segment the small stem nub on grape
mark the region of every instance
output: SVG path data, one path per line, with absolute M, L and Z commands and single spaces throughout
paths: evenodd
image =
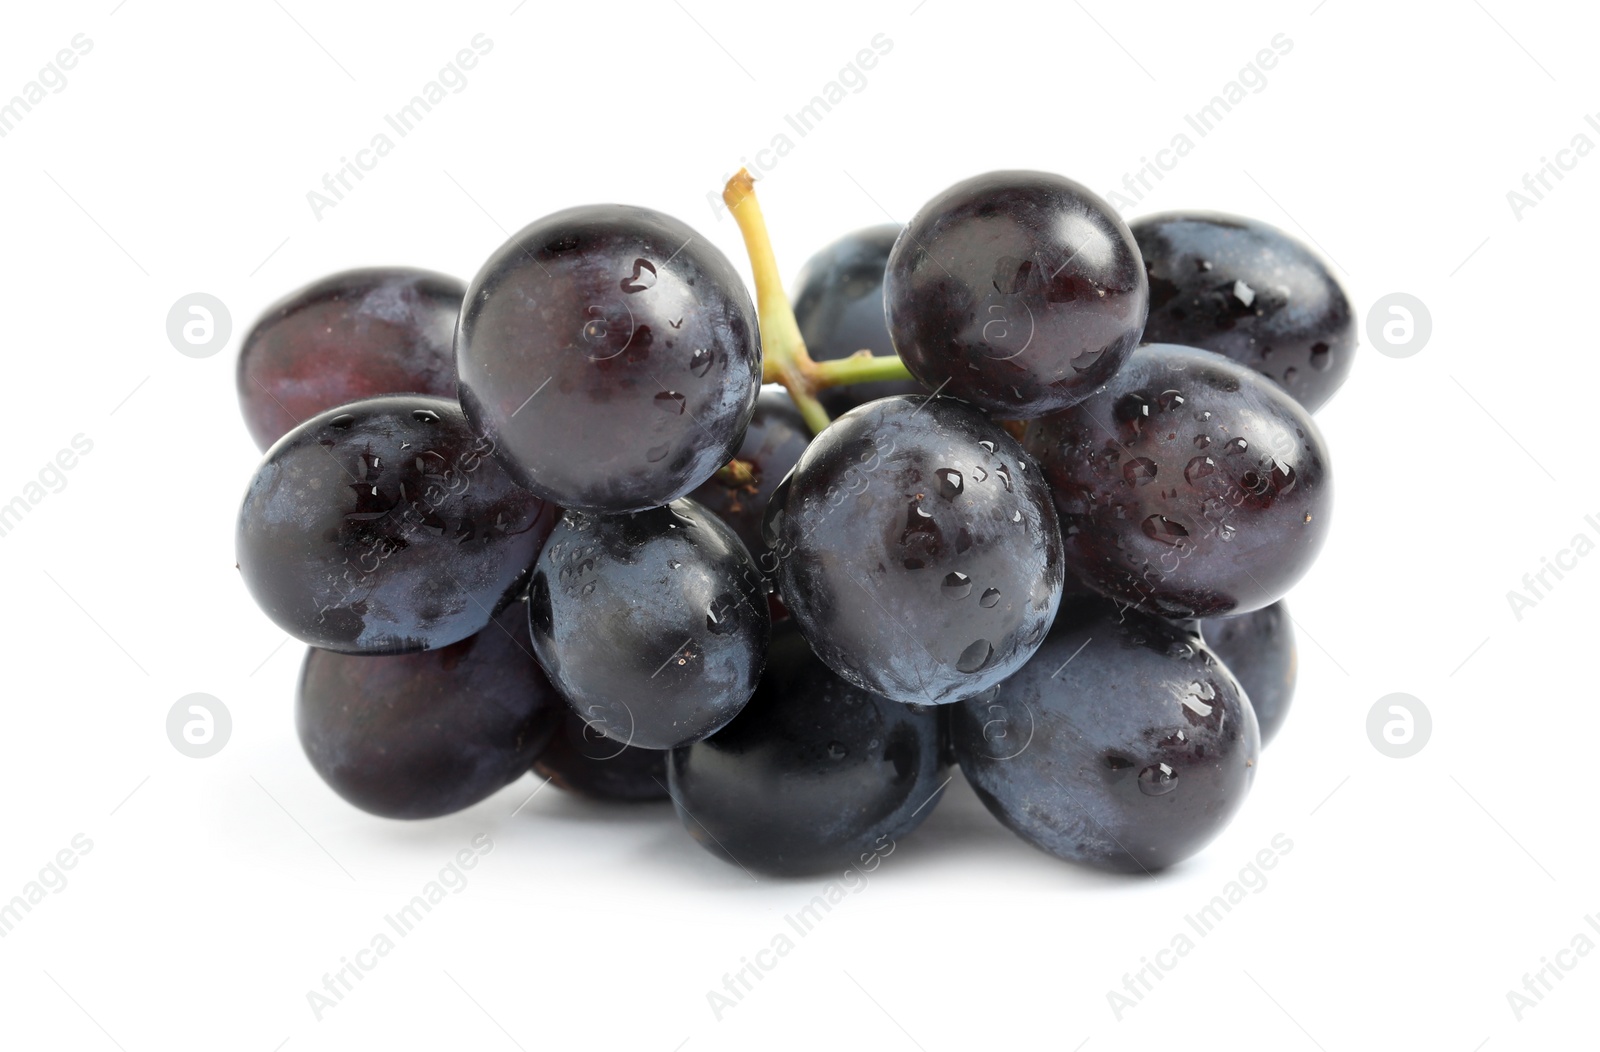
M 736 489 L 754 488 L 759 482 L 754 465 L 747 461 L 735 458 L 719 469 L 714 477 L 725 486 Z

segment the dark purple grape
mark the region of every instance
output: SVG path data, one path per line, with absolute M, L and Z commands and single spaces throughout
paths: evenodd
M 899 396 L 866 404 L 834 421 L 809 447 L 768 508 L 768 544 L 779 559 L 782 597 L 819 657 L 848 683 L 904 703 L 949 703 L 985 690 L 1020 668 L 1041 642 L 1058 605 L 1063 583 L 1060 533 L 1042 475 L 1007 432 L 970 406 L 954 399 Z
M 1025 445 L 1042 466 L 1060 513 L 1068 571 L 1104 595 L 1169 618 L 1210 617 L 1259 609 L 1280 599 L 1308 570 L 1326 539 L 1332 508 L 1332 479 L 1325 443 L 1308 413 L 1281 389 L 1245 367 L 1209 352 L 1170 345 L 1149 345 L 1139 348 L 1113 380 L 1080 405 L 1029 425 Z
M 902 705 L 851 687 L 816 658 L 799 633 L 791 628 L 775 634 L 766 672 L 753 699 L 730 724 L 706 740 L 673 750 L 669 762 L 671 792 L 684 826 L 703 847 L 752 871 L 790 876 L 846 868 L 870 872 L 933 810 L 944 779 L 939 750 L 939 719 L 934 711 Z
M 521 776 L 552 737 L 566 709 L 533 658 L 524 609 L 515 603 L 476 635 L 427 653 L 380 657 L 340 654 L 312 648 L 304 661 L 297 695 L 296 722 L 301 743 L 314 769 L 336 793 L 359 808 L 384 817 L 414 819 L 450 814 L 480 801 Z
M 1263 747 L 1281 730 L 1292 700 L 1297 676 L 1297 655 L 1292 620 L 1283 601 L 1254 612 L 1232 617 L 1207 619 L 1199 622 L 1201 633 L 1207 644 L 1235 676 L 1247 694 L 1258 721 Z
M 302 421 L 335 406 L 378 395 L 396 393 L 430 394 L 454 398 L 457 390 L 451 348 L 465 287 L 458 279 L 414 268 L 372 268 L 341 272 L 313 282 L 266 309 L 245 338 L 238 358 L 237 387 L 244 419 L 258 447 L 264 450 Z
M 1139 341 L 1147 310 L 1148 288 L 1139 252 L 1126 225 L 1106 202 L 1082 185 L 1054 174 L 1026 171 L 1000 171 L 966 179 L 935 197 L 914 217 L 891 254 L 885 289 L 889 328 L 896 348 L 912 374 L 930 389 L 965 399 L 1007 418 L 1032 418 L 1073 405 L 1112 377 Z
M 474 437 L 455 401 L 407 394 L 374 398 L 331 409 L 301 424 L 272 447 L 249 485 L 238 518 L 236 553 L 243 579 L 263 611 L 286 633 L 315 647 L 348 653 L 389 654 L 435 649 L 462 640 L 485 627 L 496 610 L 517 594 L 554 520 L 554 510 L 512 481 L 484 441 Z
M 563 706 L 566 712 L 562 725 L 533 764 L 535 774 L 548 778 L 557 788 L 595 799 L 619 802 L 647 802 L 667 799 L 667 752 L 628 746 L 604 736 L 580 716 Z
M 752 476 L 747 482 L 736 478 L 733 472 L 720 471 L 690 494 L 692 498 L 719 516 L 736 533 L 768 577 L 773 576 L 778 562 L 768 551 L 762 535 L 762 524 L 769 498 L 804 451 L 812 435 L 790 397 L 780 389 L 763 390 L 736 457 L 742 464 L 737 471 L 749 471 Z
M 575 711 L 605 737 L 644 749 L 665 749 L 701 739 L 724 725 L 742 708 L 757 685 L 770 636 L 770 617 L 760 570 L 731 529 L 695 502 L 683 499 L 650 511 L 610 516 L 567 511 L 535 564 L 530 596 L 533 643 L 541 665 Z
M 737 272 L 716 246 L 676 219 L 641 207 L 606 205 L 572 208 L 543 218 L 523 229 L 492 256 L 471 283 L 455 343 L 462 404 L 478 433 L 492 439 L 505 464 L 525 487 L 562 507 L 615 512 L 645 510 L 688 494 L 731 458 L 754 408 L 762 373 L 756 312 Z
M 1327 264 L 1309 247 L 1276 227 L 1251 219 L 1210 212 L 1172 212 L 1138 218 L 1131 225 L 1150 280 L 1150 315 L 1143 335 L 1148 342 L 1181 344 L 1218 352 L 1277 381 L 1310 412 L 1319 409 L 1345 381 L 1357 347 L 1357 325 L 1345 292 Z
M 1063 608 L 1047 640 L 1024 669 L 991 692 L 958 705 L 951 719 L 954 744 L 963 772 L 989 810 L 1024 839 L 1060 858 L 1117 871 L 1153 871 L 1178 862 L 1200 850 L 1226 826 L 1249 792 L 1259 751 L 1257 720 L 1234 677 L 1189 628 L 1096 601 Z
M 807 261 L 794 284 L 793 310 L 809 355 L 816 361 L 843 359 L 865 349 L 879 356 L 895 355 L 886 322 L 883 287 L 890 252 L 902 226 L 891 223 L 857 230 L 829 244 Z M 830 415 L 837 416 L 865 402 L 900 394 L 928 394 L 929 390 L 913 380 L 889 380 L 823 389 L 818 398 Z

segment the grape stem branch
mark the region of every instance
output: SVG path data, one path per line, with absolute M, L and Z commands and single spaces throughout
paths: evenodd
M 777 382 L 787 390 L 813 434 L 822 431 L 831 421 L 815 394 L 828 387 L 881 380 L 910 379 L 911 375 L 898 356 L 875 356 L 865 350 L 839 360 L 817 362 L 810 358 L 782 282 L 766 224 L 754 188 L 754 179 L 742 168 L 726 185 L 722 195 L 743 236 L 753 272 L 763 353 L 763 382 Z

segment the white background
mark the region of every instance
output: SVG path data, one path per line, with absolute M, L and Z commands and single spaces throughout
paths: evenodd
M 1018 1048 L 1545 1049 L 1594 1034 L 1600 953 L 1586 957 L 1518 1022 L 1506 997 L 1597 915 L 1592 622 L 1600 558 L 1586 558 L 1518 621 L 1505 595 L 1600 516 L 1595 480 L 1594 252 L 1600 158 L 1588 156 L 1519 218 L 1506 194 L 1580 132 L 1600 103 L 1592 21 L 1574 4 L 1443 2 L 962 4 L 548 3 L 99 2 L 8 5 L 0 38 L 0 97 L 9 97 L 80 32 L 94 43 L 76 70 L 0 142 L 7 441 L 0 504 L 18 494 L 80 432 L 94 447 L 0 544 L 6 666 L 0 900 L 17 893 L 78 833 L 93 842 L 67 884 L 0 940 L 0 1041 L 10 1048 L 262 1050 L 465 1047 L 484 1049 Z M 406 263 L 469 276 L 511 229 L 568 204 L 623 200 L 678 214 L 745 267 L 735 225 L 707 204 L 723 177 L 787 130 L 794 144 L 760 187 L 785 272 L 840 232 L 909 215 L 956 178 L 1003 166 L 1053 169 L 1109 193 L 1280 32 L 1293 51 L 1129 213 L 1198 206 L 1254 215 L 1316 241 L 1338 265 L 1359 311 L 1391 291 L 1418 295 L 1432 312 L 1432 339 L 1403 361 L 1363 348 L 1349 383 L 1319 418 L 1333 450 L 1340 495 L 1327 554 L 1290 600 L 1301 638 L 1301 687 L 1286 730 L 1265 754 L 1252 798 L 1226 833 L 1197 858 L 1155 879 L 1109 879 L 1052 861 L 993 822 L 959 780 L 936 814 L 719 1022 L 705 996 L 773 937 L 823 882 L 755 881 L 693 845 L 667 807 L 599 808 L 537 788 L 531 776 L 462 815 L 408 826 L 367 817 L 320 784 L 295 743 L 290 706 L 301 650 L 254 609 L 233 567 L 233 519 L 257 455 L 238 417 L 232 377 L 239 336 L 262 306 L 311 278 L 352 265 Z M 495 846 L 455 893 L 319 1023 L 305 997 L 480 832 Z M 479 32 L 494 50 L 341 204 L 315 218 L 305 196 Z M 1294 847 L 1254 892 L 1119 1022 L 1106 996 L 1281 832 Z M 233 714 L 232 740 L 213 759 L 187 759 L 167 741 L 166 712 L 191 691 L 218 696 Z M 199 290 L 222 298 L 235 326 L 224 352 L 197 361 L 169 344 L 164 319 L 177 298 Z M 1367 711 L 1392 691 L 1420 697 L 1434 716 L 1432 740 L 1412 759 L 1388 759 L 1367 740 Z M 808 137 L 784 123 L 880 32 L 894 47 Z

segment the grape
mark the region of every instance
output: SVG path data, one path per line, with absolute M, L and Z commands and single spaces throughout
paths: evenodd
M 1312 564 L 1327 535 L 1332 503 L 1332 480 L 1325 443 L 1308 413 L 1281 389 L 1245 367 L 1209 352 L 1159 343 L 1139 348 L 1112 381 L 1078 406 L 1029 425 L 1025 445 L 1041 464 L 1060 512 L 1068 571 L 1102 594 L 1150 612 L 1180 619 L 1254 611 L 1279 600 Z
M 455 401 L 420 395 L 376 397 L 329 410 L 301 424 L 272 447 L 251 481 L 238 517 L 236 552 L 243 579 L 262 610 L 286 633 L 312 646 L 348 653 L 387 654 L 434 649 L 462 640 L 488 625 L 494 611 L 516 595 L 556 516 L 543 501 L 515 485 L 482 441 L 473 437 Z
M 667 752 L 624 745 L 602 735 L 586 720 L 567 709 L 562 725 L 532 766 L 536 774 L 550 779 L 557 788 L 595 799 L 618 802 L 647 802 L 667 799 Z
M 1357 343 L 1356 321 L 1346 294 L 1326 263 L 1310 248 L 1277 228 L 1254 220 L 1209 212 L 1175 212 L 1143 217 L 1131 224 L 1149 276 L 1151 304 L 1143 338 L 1150 342 L 1183 344 L 1218 352 L 1277 381 L 1310 412 L 1319 409 L 1343 383 L 1350 369 Z
M 989 693 L 958 705 L 951 719 L 955 749 L 964 773 L 992 814 L 1032 844 L 1058 857 L 1100 868 L 1123 871 L 1154 871 L 1195 854 L 1224 828 L 1249 791 L 1259 750 L 1257 722 L 1239 684 L 1193 631 L 1163 620 L 1093 602 L 1063 608 L 1047 640 L 1023 670 Z
M 616 741 L 648 749 L 664 749 L 702 739 L 728 722 L 748 700 L 758 681 L 770 633 L 770 621 L 761 574 L 750 554 L 729 527 L 692 500 L 682 499 L 663 508 L 609 517 L 567 511 L 535 564 L 530 596 L 533 641 L 539 661 L 567 701 L 597 732 Z
M 1208 619 L 1200 622 L 1200 630 L 1207 644 L 1236 677 L 1247 694 L 1258 721 L 1263 747 L 1281 730 L 1292 699 L 1297 675 L 1297 658 L 1292 619 L 1282 601 L 1254 612 L 1232 617 Z
M 524 611 L 520 603 L 512 605 L 479 633 L 445 647 L 424 653 L 384 657 L 349 655 L 311 648 L 302 667 L 296 705 L 296 725 L 302 745 L 314 769 L 337 794 L 361 809 L 383 817 L 413 819 L 449 814 L 475 804 L 521 776 L 553 735 L 565 708 L 533 659 Z
M 851 232 L 828 245 L 809 259 L 801 270 L 792 299 L 795 316 L 810 357 L 818 361 L 846 358 L 864 349 L 882 357 L 895 354 L 886 323 L 883 289 L 886 267 L 892 247 L 902 228 L 899 224 L 884 224 Z M 837 416 L 865 402 L 896 394 L 928 394 L 928 389 L 912 380 L 875 381 L 825 389 L 817 396 L 830 415 Z
M 479 434 L 492 440 L 508 468 L 526 488 L 561 507 L 613 512 L 636 511 L 663 505 L 691 492 L 731 458 L 754 407 L 762 371 L 755 309 L 735 269 L 711 243 L 677 220 L 645 208 L 611 205 L 568 209 L 538 220 L 515 235 L 491 257 L 471 283 L 455 342 L 463 408 Z
M 889 331 L 906 366 L 925 386 L 1012 418 L 1032 418 L 1067 407 L 1087 396 L 1115 373 L 1139 341 L 1147 310 L 1148 286 L 1138 250 L 1127 227 L 1107 203 L 1079 183 L 1047 173 L 1004 170 L 970 178 L 942 192 L 917 213 L 891 252 L 885 287 Z
M 790 628 L 774 635 L 766 671 L 752 700 L 732 722 L 708 739 L 673 750 L 669 759 L 670 785 L 679 816 L 692 836 L 709 850 L 756 872 L 795 875 L 849 868 L 871 871 L 932 811 L 943 782 L 938 718 L 934 710 L 916 710 L 853 688 L 816 659 L 799 633 Z
M 771 575 L 776 567 L 776 559 L 769 553 L 762 536 L 762 522 L 772 493 L 798 460 L 810 439 L 810 432 L 789 396 L 777 388 L 762 391 L 736 457 L 752 472 L 753 478 L 747 482 L 733 480 L 721 472 L 697 488 L 690 497 L 719 516 L 739 536 L 766 575 Z
M 820 658 L 849 683 L 903 703 L 949 703 L 983 691 L 1019 668 L 1044 638 L 1063 588 L 1062 545 L 1051 500 L 1040 473 L 1009 434 L 971 407 L 954 399 L 901 395 L 869 403 L 840 417 L 813 441 L 768 506 L 768 544 L 780 560 L 781 596 Z
M 300 422 L 327 409 L 363 398 L 392 393 L 415 393 L 454 397 L 457 392 L 451 346 L 465 288 L 458 279 L 413 268 L 371 268 L 336 273 L 304 287 L 268 308 L 245 337 L 238 360 L 237 385 L 243 416 L 254 440 L 263 451 Z

